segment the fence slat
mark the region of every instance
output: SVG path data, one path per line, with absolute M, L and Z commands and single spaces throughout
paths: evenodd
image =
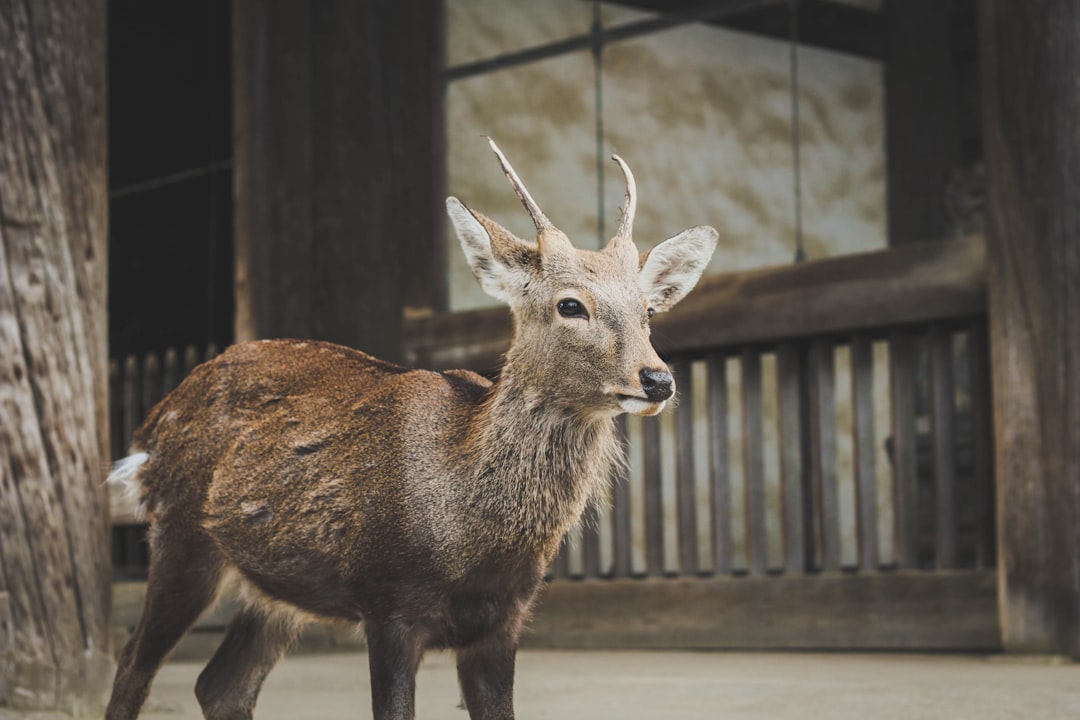
M 903 569 L 919 567 L 919 540 L 916 432 L 916 384 L 917 352 L 914 338 L 909 331 L 895 331 L 890 336 L 890 348 L 891 461 L 893 476 L 894 543 L 897 565 Z
M 811 347 L 811 411 L 810 416 L 812 440 L 811 447 L 814 494 L 817 528 L 821 553 L 820 566 L 823 571 L 837 571 L 841 569 L 840 524 L 836 464 L 835 377 L 834 344 L 825 340 L 815 340 Z
M 777 364 L 779 467 L 783 515 L 784 571 L 790 573 L 803 572 L 806 568 L 806 546 L 805 542 L 803 484 L 804 468 L 802 446 L 803 442 L 802 423 L 803 410 L 800 383 L 802 371 L 798 347 L 792 343 L 782 343 L 777 350 Z
M 995 528 L 995 493 L 993 473 L 993 453 L 991 389 L 989 374 L 989 353 L 985 318 L 980 318 L 969 325 L 969 339 L 972 476 L 975 492 L 976 516 L 975 522 L 976 538 L 976 563 L 979 568 L 991 568 L 996 566 Z
M 596 503 L 592 502 L 587 507 L 582 523 L 582 573 L 585 578 L 594 579 L 600 577 L 600 538 L 599 515 Z
M 562 539 L 559 550 L 548 571 L 550 576 L 555 579 L 567 579 L 570 575 L 570 569 L 569 556 L 571 549 L 569 539 L 569 533 Z
M 200 357 L 198 349 L 194 345 L 190 345 L 184 348 L 184 356 L 183 365 L 184 371 L 183 373 L 185 377 L 200 363 Z
M 618 577 L 629 577 L 632 573 L 631 499 L 630 492 L 629 461 L 619 466 L 613 481 L 612 498 L 613 576 Z M 620 415 L 616 422 L 617 433 L 623 445 L 624 452 L 628 452 L 628 432 L 626 415 Z
M 175 348 L 169 348 L 164 352 L 162 379 L 162 396 L 166 395 L 176 387 L 182 378 L 180 374 L 180 362 L 178 354 Z
M 161 363 L 157 355 L 149 352 L 144 358 L 143 362 L 140 395 L 140 423 L 145 419 L 151 409 L 162 398 L 161 379 Z
M 130 446 L 131 440 L 139 422 L 139 394 L 138 390 L 139 376 L 139 367 L 137 359 L 133 356 L 129 356 L 124 360 L 122 380 L 123 384 L 122 395 L 123 408 L 122 412 L 123 420 L 122 426 L 123 444 L 125 448 Z
M 709 406 L 708 411 L 710 430 L 710 511 L 712 552 L 715 574 L 730 574 L 732 566 L 732 547 L 730 529 L 731 492 L 727 458 L 729 437 L 728 428 L 728 400 L 726 378 L 726 359 L 721 353 L 712 353 L 707 360 Z
M 936 508 L 936 566 L 940 569 L 958 567 L 958 530 L 956 496 L 956 479 L 954 395 L 951 334 L 940 324 L 934 323 L 930 330 L 931 430 L 932 444 L 932 461 Z
M 644 418 L 641 424 L 645 511 L 646 572 L 647 576 L 662 576 L 664 572 L 664 543 L 663 510 L 660 447 L 660 424 L 658 418 Z
M 745 349 L 741 356 L 742 377 L 743 463 L 745 478 L 745 522 L 748 572 L 753 575 L 763 575 L 767 569 L 767 539 L 765 513 L 766 500 L 765 495 L 763 436 L 762 364 L 760 352 Z
M 116 360 L 109 360 L 109 387 L 110 459 L 114 461 L 126 456 L 125 439 L 123 435 L 123 387 L 120 363 Z
M 672 363 L 672 370 L 677 380 L 679 401 L 675 409 L 677 449 L 676 474 L 678 549 L 680 572 L 684 575 L 696 575 L 698 571 L 698 561 L 693 431 L 694 420 L 693 393 L 691 366 L 688 361 L 683 360 Z
M 877 491 L 874 413 L 873 400 L 873 345 L 866 336 L 856 336 L 851 342 L 851 368 L 854 436 L 854 455 L 857 508 L 856 512 L 859 567 L 863 572 L 877 569 L 879 558 L 878 544 Z

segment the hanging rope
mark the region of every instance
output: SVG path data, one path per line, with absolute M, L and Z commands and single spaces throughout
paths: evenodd
M 799 42 L 798 29 L 798 14 L 799 0 L 789 0 L 789 49 L 791 105 L 791 138 L 793 158 L 793 191 L 795 220 L 794 227 L 795 235 L 794 239 L 795 249 L 793 261 L 798 264 L 807 258 L 803 241 L 802 222 L 801 151 L 800 135 L 799 74 L 798 47 Z

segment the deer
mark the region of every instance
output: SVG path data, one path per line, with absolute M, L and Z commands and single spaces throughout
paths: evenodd
M 342 620 L 361 626 L 368 646 L 372 712 L 376 720 L 413 719 L 416 673 L 426 650 L 452 650 L 464 704 L 471 720 L 512 720 L 516 652 L 549 567 L 565 535 L 603 494 L 625 451 L 614 421 L 621 413 L 656 416 L 675 395 L 675 380 L 650 341 L 650 317 L 669 309 L 693 288 L 714 252 L 718 233 L 709 226 L 692 227 L 639 254 L 631 235 L 638 196 L 633 173 L 616 154 L 627 188 L 617 232 L 601 251 L 578 249 L 546 218 L 498 147 L 488 139 L 504 173 L 536 227 L 536 242 L 525 241 L 454 197 L 446 198 L 447 212 L 475 277 L 487 293 L 510 306 L 513 336 L 494 382 L 470 371 L 408 369 L 339 345 L 309 340 L 256 340 L 237 344 L 197 368 L 153 409 L 133 437 L 129 455 L 115 464 L 108 481 L 129 487 L 149 521 L 150 561 L 143 613 L 119 658 L 106 719 L 136 718 L 164 659 L 226 585 L 239 585 L 242 604 L 194 687 L 202 712 L 208 720 L 251 718 L 263 681 L 309 621 Z

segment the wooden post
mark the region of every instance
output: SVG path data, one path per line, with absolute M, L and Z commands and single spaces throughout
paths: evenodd
M 1080 657 L 1080 320 L 1080 119 L 1080 44 L 1080 4 L 1074 0 L 984 0 L 980 6 L 983 105 L 988 189 L 988 278 L 997 478 L 1001 620 L 1005 648 L 1010 651 L 1060 653 Z
M 108 452 L 106 297 L 107 247 L 105 0 L 33 0 L 25 2 L 0 1 L 0 419 L 0 595 L 6 594 L 6 609 L 0 610 L 0 707 L 93 715 L 112 676 L 109 623 L 110 595 L 107 500 L 102 481 Z
M 435 237 L 444 225 L 436 157 L 441 136 L 441 2 L 403 3 L 336 0 L 314 3 L 238 0 L 234 3 L 235 145 L 237 340 L 277 336 L 308 337 L 337 341 L 392 360 L 401 358 L 403 306 L 437 307 L 442 301 L 442 268 L 435 251 Z

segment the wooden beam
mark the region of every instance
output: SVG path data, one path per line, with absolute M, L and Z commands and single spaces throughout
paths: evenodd
M 959 318 L 986 313 L 986 263 L 983 237 L 973 236 L 950 242 L 935 241 L 778 267 L 704 277 L 696 289 L 671 312 L 657 316 L 653 323 L 653 342 L 661 353 L 691 352 L 756 343 L 771 343 L 785 339 L 887 328 L 945 318 Z M 509 344 L 511 321 L 505 308 L 492 309 L 414 319 L 406 324 L 406 363 L 436 369 L 463 367 L 483 371 L 495 368 Z
M 601 648 L 925 650 L 997 650 L 1001 643 L 997 622 L 996 577 L 993 571 L 848 575 L 835 574 L 711 579 L 688 578 L 550 582 L 542 594 L 536 614 L 522 642 L 526 647 Z
M 797 7 L 798 39 L 802 45 L 870 59 L 882 59 L 884 25 L 881 13 L 827 0 L 800 0 Z M 784 41 L 791 37 L 791 20 L 788 2 L 750 7 L 745 11 L 705 21 L 710 25 Z M 668 13 L 695 6 L 701 0 L 620 0 L 617 4 L 645 10 Z
M 1063 653 L 1080 659 L 1080 325 L 1076 318 L 1080 301 L 1080 108 L 1076 80 L 1080 75 L 1080 13 L 1072 0 L 1032 0 L 1022 3 L 986 0 L 980 4 L 984 126 L 987 171 L 990 326 L 996 456 L 1001 615 L 1005 647 L 1009 651 Z

